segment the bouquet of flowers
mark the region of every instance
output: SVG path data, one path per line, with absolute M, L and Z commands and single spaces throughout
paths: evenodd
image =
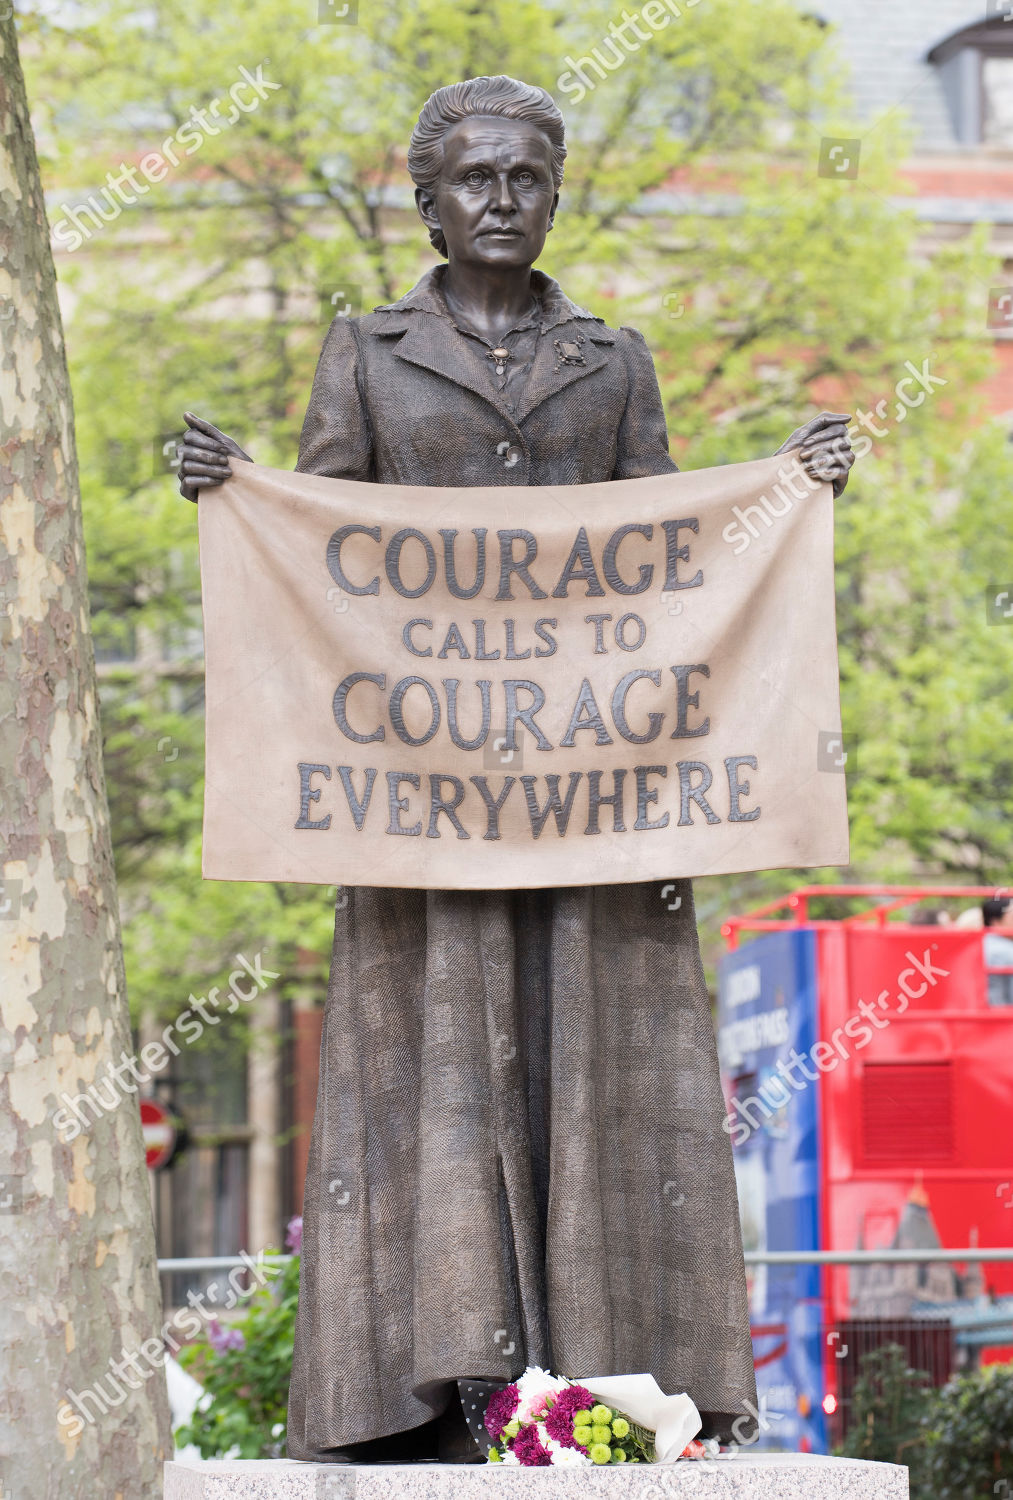
M 572 1382 L 531 1367 L 519 1379 L 491 1395 L 485 1414 L 485 1427 L 494 1445 L 487 1454 L 491 1462 L 528 1466 L 588 1466 L 613 1464 L 670 1462 L 681 1456 L 696 1456 L 692 1450 L 701 1446 L 691 1442 L 700 1428 L 700 1417 L 688 1396 L 665 1397 L 650 1375 L 609 1377 L 585 1383 Z

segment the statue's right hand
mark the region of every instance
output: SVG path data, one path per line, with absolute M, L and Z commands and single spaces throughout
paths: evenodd
M 181 496 L 196 503 L 201 489 L 218 486 L 233 475 L 228 460 L 230 455 L 249 460 L 250 456 L 233 440 L 212 424 L 187 411 L 184 415 L 187 426 L 180 452 L 179 476 Z

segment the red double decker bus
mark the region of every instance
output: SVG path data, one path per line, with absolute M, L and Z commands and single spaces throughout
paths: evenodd
M 724 925 L 728 948 L 719 971 L 718 1038 L 747 1251 L 857 1251 L 1013 1247 L 1013 965 L 986 961 L 986 934 L 997 930 L 954 925 L 953 917 L 997 893 L 991 887 L 810 886 Z M 859 1356 L 867 1348 L 895 1341 L 938 1383 L 969 1362 L 1013 1359 L 1013 1262 L 959 1261 L 809 1267 L 760 1263 L 749 1271 L 758 1388 L 770 1418 L 764 1427 L 764 1445 L 824 1452 L 843 1427 Z

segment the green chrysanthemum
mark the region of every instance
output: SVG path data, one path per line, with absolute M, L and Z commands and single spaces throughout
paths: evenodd
M 628 1435 L 630 1429 L 628 1421 L 622 1417 L 615 1417 L 612 1422 L 612 1432 L 616 1438 L 622 1438 Z
M 590 1446 L 593 1441 L 593 1430 L 588 1424 L 574 1427 L 574 1440 L 579 1444 L 586 1448 Z
M 610 1443 L 612 1435 L 612 1430 L 610 1426 L 606 1424 L 597 1423 L 591 1428 L 593 1442 L 597 1444 L 606 1444 Z
M 605 1425 L 610 1423 L 613 1415 L 612 1411 L 606 1406 L 602 1404 L 597 1404 L 591 1411 L 592 1424 L 598 1424 Z
M 595 1443 L 590 1448 L 589 1455 L 593 1463 L 597 1465 L 605 1465 L 610 1463 L 611 1459 L 611 1451 L 607 1443 Z
M 592 1416 L 590 1411 L 586 1410 L 579 1410 L 574 1412 L 573 1419 L 575 1426 L 592 1426 Z
M 611 1459 L 612 1463 L 619 1464 L 627 1462 L 627 1455 L 623 1449 L 618 1447 L 613 1449 Z

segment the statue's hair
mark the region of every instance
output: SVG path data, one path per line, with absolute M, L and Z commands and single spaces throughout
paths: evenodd
M 562 182 L 566 152 L 563 117 L 550 95 L 542 88 L 524 83 L 506 75 L 476 77 L 442 87 L 434 92 L 423 106 L 410 140 L 407 161 L 408 170 L 417 187 L 428 193 L 434 192 L 443 165 L 443 137 L 452 126 L 469 116 L 497 116 L 529 123 L 540 129 L 550 141 L 553 183 L 557 191 Z M 435 228 L 429 230 L 431 242 L 440 254 L 447 255 L 447 245 L 441 229 Z

